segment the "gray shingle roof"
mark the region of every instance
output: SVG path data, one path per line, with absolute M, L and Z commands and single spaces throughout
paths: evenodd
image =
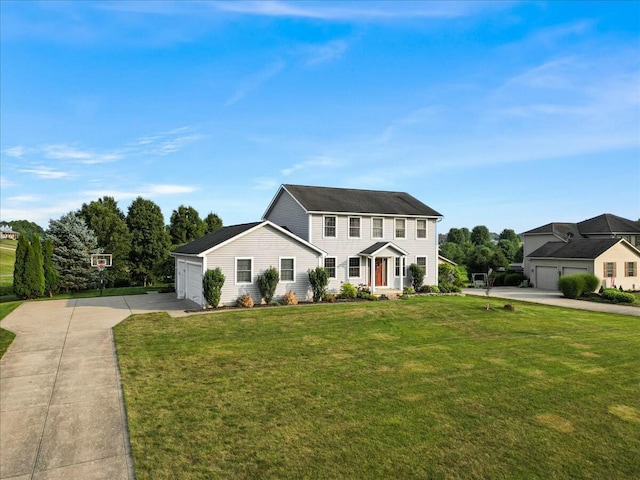
M 392 248 L 406 256 L 407 252 L 391 242 L 387 241 L 380 241 L 382 242 L 377 242 L 360 252 L 359 255 L 367 256 L 372 255 L 385 248 L 388 247 Z
M 573 223 L 557 222 L 553 222 L 531 230 L 525 232 L 522 234 L 554 234 L 561 238 L 567 239 L 568 233 L 572 233 L 574 237 L 579 235 L 579 230 L 577 224 Z
M 640 222 L 630 220 L 611 214 L 604 214 L 582 221 L 577 224 L 581 234 L 587 236 L 591 234 L 601 234 L 605 233 L 618 234 L 640 234 Z
M 223 227 L 200 238 L 177 248 L 173 253 L 197 255 L 210 249 L 264 222 L 253 222 L 251 223 L 241 224 Z
M 340 188 L 307 186 L 284 184 L 284 188 L 309 212 L 352 213 L 398 215 L 434 217 L 442 217 L 442 215 L 406 192 L 397 192 Z
M 567 243 L 561 241 L 555 242 L 548 242 L 528 255 L 529 258 L 557 258 L 594 259 L 601 255 L 617 243 L 623 240 L 619 238 L 606 238 L 602 239 L 586 238 L 575 238 Z

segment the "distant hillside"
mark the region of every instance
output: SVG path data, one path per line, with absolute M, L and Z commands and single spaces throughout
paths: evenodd
M 13 285 L 13 275 L 15 259 L 15 254 L 17 243 L 15 240 L 0 240 L 0 286 L 9 285 Z

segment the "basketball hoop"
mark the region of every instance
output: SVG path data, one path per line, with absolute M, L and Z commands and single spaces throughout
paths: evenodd
M 104 279 L 105 268 L 112 266 L 112 254 L 91 254 L 90 258 L 92 267 L 97 267 L 100 273 L 100 294 L 102 297 L 105 280 Z
M 101 271 L 107 266 L 107 263 L 105 259 L 99 259 L 96 264 L 97 268 Z

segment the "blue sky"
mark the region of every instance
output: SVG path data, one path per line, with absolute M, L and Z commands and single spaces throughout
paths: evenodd
M 167 220 L 180 204 L 195 206 L 202 216 L 215 211 L 227 225 L 260 219 L 280 183 L 407 191 L 444 215 L 438 231 L 484 224 L 497 233 L 508 227 L 520 232 L 554 221 L 578 221 L 608 212 L 632 219 L 640 217 L 640 2 L 631 2 L 318 2 L 310 1 L 202 2 L 140 1 L 24 2 L 0 1 L 0 146 L 1 174 L 0 219 L 28 219 L 42 225 L 107 194 L 115 197 L 124 213 L 138 194 L 159 204 Z

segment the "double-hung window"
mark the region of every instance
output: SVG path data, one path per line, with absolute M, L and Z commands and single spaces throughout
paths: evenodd
M 426 239 L 427 237 L 427 220 L 425 219 L 417 219 L 416 222 L 416 238 L 419 239 Z
M 281 282 L 286 283 L 295 281 L 295 259 L 291 257 L 280 257 L 280 271 L 279 273 Z
M 625 262 L 625 276 L 629 277 L 633 277 L 637 276 L 637 262 Z
M 606 277 L 616 277 L 616 263 L 614 262 L 604 262 L 603 267 L 603 276 Z
M 416 259 L 416 264 L 422 268 L 424 271 L 426 276 L 427 270 L 427 257 L 425 256 L 417 256 Z
M 359 278 L 360 276 L 360 257 L 349 257 L 348 262 L 348 276 L 351 278 Z
M 324 238 L 333 238 L 337 237 L 337 218 L 334 216 L 324 216 Z
M 336 258 L 334 257 L 325 257 L 324 262 L 324 267 L 327 271 L 328 277 L 331 278 L 336 278 Z
M 395 260 L 395 277 L 402 277 L 406 276 L 405 269 L 405 261 L 404 257 L 396 257 Z
M 399 219 L 395 219 L 395 238 L 398 239 L 402 239 L 406 238 L 406 219 L 405 219 L 397 218 Z
M 361 218 L 359 217 L 349 217 L 349 237 L 352 238 L 360 238 L 360 234 Z
M 253 264 L 253 258 L 236 258 L 236 284 L 246 284 L 252 282 L 253 272 L 252 268 Z
M 372 218 L 372 238 L 383 238 L 383 218 L 379 217 L 376 217 Z

